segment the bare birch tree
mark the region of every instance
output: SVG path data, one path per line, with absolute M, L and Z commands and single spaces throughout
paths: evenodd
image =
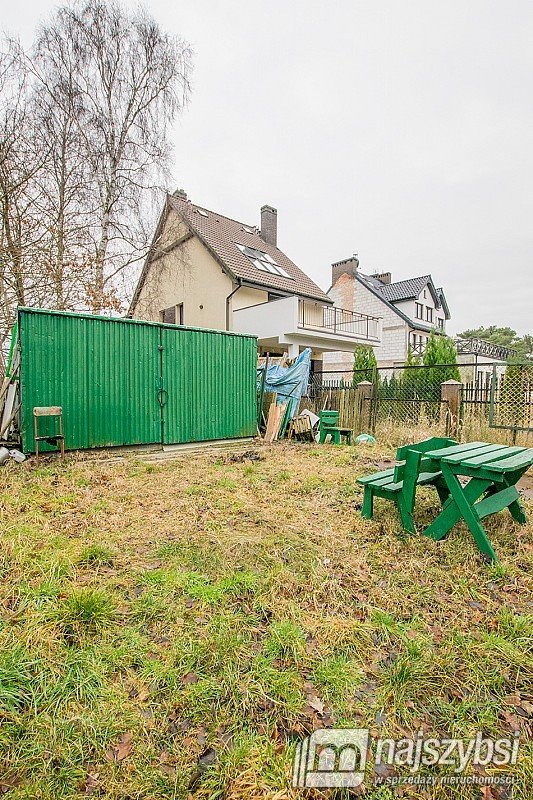
M 41 141 L 41 147 L 47 151 L 46 165 L 37 175 L 40 202 L 39 208 L 48 230 L 48 271 L 50 282 L 50 299 L 56 309 L 74 308 L 85 301 L 88 265 L 91 261 L 91 229 L 98 207 L 94 194 L 92 176 L 80 131 L 84 123 L 84 109 L 77 82 L 76 55 L 71 42 L 57 35 L 55 28 L 41 30 L 31 58 L 25 58 L 25 66 L 33 78 L 31 109 Z
M 94 279 L 92 305 L 95 310 L 102 310 L 112 297 L 113 281 L 128 265 L 143 257 L 147 244 L 143 231 L 141 208 L 147 193 L 158 185 L 165 176 L 171 152 L 168 136 L 169 125 L 188 99 L 191 56 L 190 48 L 180 40 L 167 34 L 142 10 L 128 16 L 116 3 L 90 0 L 86 5 L 60 8 L 55 25 L 55 37 L 71 42 L 77 58 L 77 83 L 83 108 L 83 123 L 79 129 L 93 174 L 99 206 L 97 223 L 93 230 L 95 246 Z
M 16 304 L 32 304 L 63 309 L 83 308 L 98 311 L 119 307 L 118 280 L 145 255 L 154 222 L 149 212 L 153 194 L 164 186 L 172 152 L 168 136 L 172 121 L 188 101 L 192 51 L 181 39 L 165 33 L 145 11 L 128 12 L 112 1 L 87 0 L 60 7 L 40 30 L 34 46 L 27 54 L 16 41 L 8 40 L 0 56 L 0 346 L 13 320 Z
M 37 208 L 39 191 L 35 181 L 46 157 L 46 151 L 37 145 L 34 121 L 29 111 L 29 101 L 27 76 L 10 53 L 5 53 L 0 59 L 0 95 L 2 102 L 0 109 L 0 305 L 1 309 L 0 330 L 0 346 L 4 343 L 14 319 L 16 306 L 40 301 L 45 282 L 41 271 L 37 265 L 41 262 L 46 236 Z

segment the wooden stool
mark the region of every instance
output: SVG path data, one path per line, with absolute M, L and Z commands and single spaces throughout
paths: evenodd
M 63 427 L 62 408 L 57 406 L 49 407 L 34 407 L 33 411 L 34 419 L 34 434 L 36 458 L 36 464 L 39 465 L 39 442 L 44 441 L 50 444 L 59 445 L 62 461 L 64 461 L 64 440 Z M 52 434 L 44 435 L 39 435 L 38 422 L 40 417 L 53 417 L 59 420 L 59 431 Z

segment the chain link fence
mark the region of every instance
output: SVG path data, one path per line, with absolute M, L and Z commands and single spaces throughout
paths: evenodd
M 419 435 L 453 435 L 466 440 L 485 439 L 518 442 L 533 446 L 533 365 L 509 365 L 505 363 L 485 363 L 474 362 L 458 365 L 408 366 L 349 371 L 325 371 L 312 373 L 306 395 L 302 400 L 302 408 L 308 408 L 316 413 L 325 408 L 339 409 L 341 425 L 352 429 L 356 433 L 396 433 L 404 437 L 410 431 Z

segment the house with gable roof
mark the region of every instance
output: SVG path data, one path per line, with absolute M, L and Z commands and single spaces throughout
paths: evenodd
M 268 205 L 262 206 L 260 227 L 243 223 L 195 204 L 181 190 L 168 196 L 127 315 L 135 318 L 196 327 L 225 330 L 257 335 L 260 353 L 284 354 L 294 359 L 306 346 L 312 348 L 312 359 L 320 360 L 325 352 L 353 353 L 358 344 L 377 345 L 380 340 L 380 319 L 365 312 L 338 308 L 327 294 L 277 246 L 277 210 Z
M 374 348 L 378 366 L 391 367 L 406 364 L 409 348 L 417 356 L 422 356 L 431 331 L 444 334 L 450 313 L 443 289 L 436 286 L 430 274 L 393 282 L 391 272 L 384 272 L 367 275 L 360 272 L 358 259 L 355 255 L 347 259 L 332 264 L 332 285 L 327 293 L 336 305 L 356 312 L 363 309 L 365 313 L 381 317 L 382 333 L 381 342 Z M 352 370 L 353 358 L 341 353 L 329 354 L 324 357 L 324 370 Z

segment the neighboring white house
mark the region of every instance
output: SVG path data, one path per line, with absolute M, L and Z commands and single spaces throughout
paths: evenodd
M 451 318 L 442 287 L 436 288 L 430 274 L 393 283 L 390 272 L 367 275 L 360 272 L 357 256 L 332 264 L 332 285 L 328 292 L 336 307 L 380 317 L 382 321 L 381 342 L 373 348 L 379 366 L 388 367 L 404 365 L 410 348 L 415 355 L 422 355 L 431 331 L 445 333 L 446 322 Z M 352 371 L 353 357 L 347 353 L 327 354 L 324 358 L 324 369 Z
M 131 303 L 129 317 L 205 328 L 222 329 L 257 335 L 260 353 L 282 354 L 286 351 L 291 359 L 306 347 L 312 348 L 312 358 L 320 361 L 323 353 L 340 351 L 350 355 L 359 344 L 376 345 L 380 343 L 380 320 L 361 309 L 345 311 L 334 307 L 333 300 L 277 247 L 277 210 L 268 205 L 261 207 L 261 229 L 191 203 L 181 190 L 168 197 Z

